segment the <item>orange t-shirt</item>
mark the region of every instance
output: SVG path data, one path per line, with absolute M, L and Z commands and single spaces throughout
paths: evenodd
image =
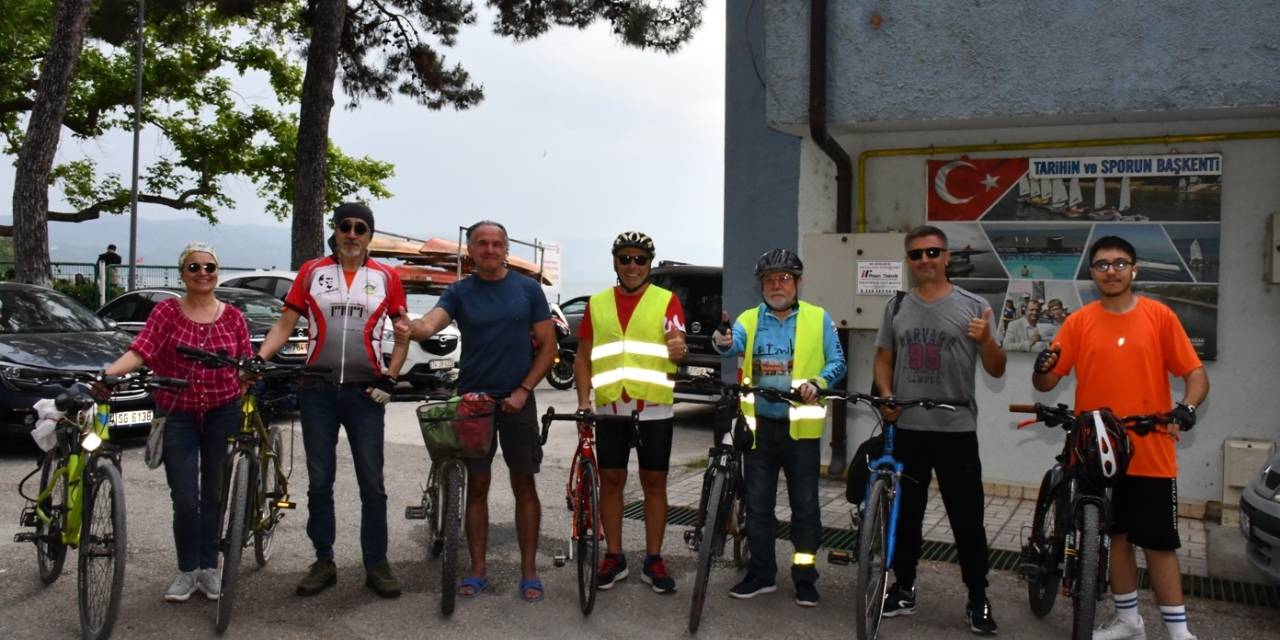
M 1119 417 L 1169 412 L 1173 404 L 1169 375 L 1183 377 L 1202 364 L 1177 316 L 1167 306 L 1145 297 L 1138 297 L 1136 307 L 1123 314 L 1108 312 L 1096 300 L 1071 314 L 1053 340 L 1061 349 L 1061 356 L 1053 372 L 1061 377 L 1076 369 L 1075 409 L 1079 412 L 1108 407 Z M 1177 465 L 1174 441 L 1165 434 L 1153 432 L 1144 437 L 1130 431 L 1134 452 L 1128 468 L 1128 475 L 1163 478 L 1177 478 Z

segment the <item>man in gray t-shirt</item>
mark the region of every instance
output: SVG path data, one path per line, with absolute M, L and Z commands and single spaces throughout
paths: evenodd
M 905 241 L 908 264 L 916 285 L 900 302 L 896 310 L 888 304 L 878 336 L 874 367 L 876 390 L 882 396 L 960 400 L 967 404 L 953 412 L 918 408 L 881 410 L 886 422 L 896 423 L 894 457 L 904 464 L 894 572 L 897 580 L 886 595 L 882 612 L 887 617 L 914 613 L 916 604 L 915 580 L 922 539 L 922 523 L 932 474 L 936 471 L 943 500 L 957 546 L 963 579 L 969 591 L 967 615 L 972 633 L 993 636 L 998 629 L 985 593 L 988 564 L 983 512 L 985 504 L 976 429 L 975 371 L 978 361 L 989 374 L 998 378 L 1004 374 L 1006 358 L 996 340 L 990 304 L 983 298 L 951 284 L 945 274 L 950 256 L 944 231 L 924 225 L 908 233 Z

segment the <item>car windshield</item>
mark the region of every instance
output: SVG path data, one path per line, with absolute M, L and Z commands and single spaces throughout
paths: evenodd
M 276 297 L 260 292 L 250 290 L 223 288 L 219 288 L 215 295 L 220 299 L 235 306 L 249 319 L 273 322 L 280 317 L 282 310 L 282 302 Z
M 68 296 L 54 290 L 34 288 L 0 288 L 0 334 L 60 333 L 110 330 L 108 325 L 90 311 Z
M 415 316 L 424 315 L 434 308 L 439 299 L 436 295 L 421 293 L 411 293 L 407 295 L 407 310 L 409 314 Z

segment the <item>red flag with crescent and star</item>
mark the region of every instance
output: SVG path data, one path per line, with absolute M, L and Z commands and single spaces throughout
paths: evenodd
M 1025 158 L 1000 158 L 976 159 L 963 157 L 953 160 L 927 160 L 927 219 L 933 221 L 977 221 L 1013 187 L 1029 168 L 1029 160 Z

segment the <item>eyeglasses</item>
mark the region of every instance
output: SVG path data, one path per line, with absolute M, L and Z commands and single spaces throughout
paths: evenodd
M 1110 262 L 1103 260 L 1099 260 L 1094 262 L 1090 265 L 1093 270 L 1105 273 L 1113 270 L 1118 273 L 1126 272 L 1134 264 L 1124 259 L 1118 259 Z
M 790 273 L 783 272 L 781 273 L 767 274 L 761 277 L 761 282 L 768 284 L 775 284 L 791 282 L 795 280 L 795 276 Z
M 908 257 L 913 261 L 921 260 L 923 256 L 927 255 L 930 258 L 938 258 L 945 250 L 944 248 L 936 247 L 930 247 L 923 249 L 912 249 L 907 251 Z
M 615 256 L 618 263 L 622 265 L 629 265 L 634 263 L 638 266 L 643 266 L 648 263 L 650 257 L 642 255 L 631 255 L 623 254 Z
M 199 272 L 203 268 L 204 272 L 210 274 L 215 273 L 218 269 L 217 263 L 210 262 L 208 263 L 200 263 L 193 262 L 185 264 L 185 268 L 188 273 L 195 274 Z
M 343 233 L 350 233 L 354 230 L 355 235 L 363 235 L 368 231 L 368 227 L 364 223 L 358 222 L 353 223 L 349 221 L 342 221 L 338 227 L 339 231 Z

